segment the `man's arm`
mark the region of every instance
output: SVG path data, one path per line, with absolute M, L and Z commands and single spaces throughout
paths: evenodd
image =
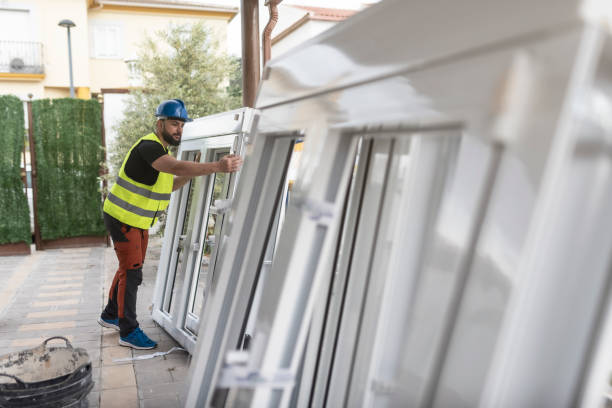
M 182 176 L 175 176 L 173 180 L 173 184 L 172 191 L 176 191 L 194 177 Z
M 242 164 L 242 159 L 240 156 L 232 155 L 225 156 L 216 162 L 200 163 L 188 161 L 178 160 L 169 155 L 163 155 L 151 163 L 152 167 L 159 171 L 175 175 L 173 187 L 173 191 L 181 187 L 192 178 L 198 176 L 211 174 L 217 172 L 234 172 L 239 170 Z
M 169 155 L 163 155 L 151 163 L 152 167 L 156 170 L 162 172 L 172 174 L 176 176 L 183 176 L 191 178 L 198 176 L 211 174 L 218 171 L 222 171 L 218 164 L 221 162 L 216 162 L 198 163 L 189 161 L 179 160 Z

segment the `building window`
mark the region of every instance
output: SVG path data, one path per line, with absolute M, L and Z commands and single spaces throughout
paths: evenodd
M 124 61 L 126 64 L 128 72 L 128 85 L 132 87 L 137 87 L 142 86 L 142 79 L 141 74 L 136 68 L 136 64 L 137 60 L 135 56 Z
M 0 5 L 0 41 L 12 41 L 25 42 L 32 41 L 32 36 L 29 27 L 31 27 L 30 11 L 26 9 L 14 9 L 2 8 Z
M 94 58 L 120 59 L 122 56 L 122 29 L 119 25 L 109 24 L 96 24 L 92 26 L 92 37 L 93 45 L 92 50 Z

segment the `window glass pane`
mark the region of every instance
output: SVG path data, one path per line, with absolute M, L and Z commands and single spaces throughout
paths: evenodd
M 100 58 L 120 58 L 121 34 L 121 27 L 112 25 L 96 25 L 93 29 L 93 43 L 94 56 Z
M 441 254 L 432 252 L 431 240 L 436 238 L 435 231 L 441 200 L 445 197 L 453 171 L 459 138 L 459 131 L 439 134 L 399 134 L 391 138 L 365 138 L 356 161 L 354 183 L 351 187 L 336 269 L 333 274 L 329 303 L 321 346 L 319 359 L 314 376 L 315 391 L 310 402 L 315 405 L 384 406 L 398 389 L 414 386 L 423 370 L 422 362 L 428 359 L 428 345 L 435 343 L 436 335 L 427 330 L 436 322 L 409 320 L 420 316 L 421 293 L 426 291 L 429 296 L 423 307 L 429 312 L 445 305 L 445 283 L 440 279 L 432 276 L 438 269 L 421 271 L 431 255 L 437 263 Z M 401 356 L 406 353 L 414 354 L 413 377 L 398 381 Z M 403 331 L 406 323 L 411 325 L 412 337 Z M 412 406 L 411 402 L 402 401 L 402 406 Z M 446 258 L 451 265 L 455 260 Z
M 209 201 L 208 215 L 206 221 L 201 228 L 205 228 L 204 236 L 204 240 L 201 246 L 201 257 L 195 281 L 195 294 L 192 298 L 190 312 L 199 316 L 205 297 L 208 283 L 212 277 L 208 275 L 214 271 L 215 259 L 211 258 L 216 254 L 216 249 L 223 220 L 223 214 L 218 214 L 214 205 L 216 200 L 228 198 L 230 175 L 227 173 L 214 173 L 213 178 L 212 198 Z M 218 161 L 220 158 L 229 153 L 228 149 L 215 151 L 213 161 Z
M 412 146 L 412 157 L 404 175 L 404 191 L 402 197 L 406 211 L 395 223 L 396 237 L 391 248 L 389 268 L 379 323 L 375 331 L 377 336 L 370 363 L 367 398 L 374 406 L 420 406 L 428 401 L 428 390 L 438 373 L 437 363 L 446 338 L 446 318 L 452 305 L 453 293 L 460 285 L 461 262 L 468 244 L 469 228 L 475 217 L 475 199 L 478 195 L 482 178 L 470 176 L 473 183 L 464 186 L 465 166 L 486 161 L 490 152 L 485 146 L 471 144 L 463 138 L 460 148 L 458 134 L 415 136 Z
M 264 258 L 258 276 L 258 280 L 253 291 L 252 305 L 247 320 L 247 325 L 242 343 L 244 348 L 248 348 L 250 340 L 255 330 L 255 323 L 263 289 L 263 285 L 259 283 L 265 282 L 266 277 L 271 268 L 274 261 L 276 247 L 282 228 L 285 217 L 285 211 L 291 198 L 291 193 L 294 184 L 297 178 L 297 171 L 299 166 L 303 144 L 303 139 L 295 139 L 294 146 L 290 158 L 283 184 L 282 195 L 275 212 L 275 217 L 266 247 Z
M 362 324 L 365 295 L 372 280 L 384 274 L 384 265 L 378 265 L 372 261 L 374 248 L 381 238 L 379 230 L 381 207 L 385 201 L 384 196 L 388 183 L 388 174 L 394 148 L 393 140 L 386 138 L 363 140 L 363 147 L 357 165 L 364 174 L 359 177 L 362 186 L 353 186 L 354 192 L 350 197 L 348 219 L 344 220 L 347 226 L 356 221 L 356 226 L 345 230 L 343 254 L 337 270 L 334 275 L 343 277 L 345 281 L 340 283 L 342 288 L 334 298 L 334 303 L 341 302 L 340 311 L 336 306 L 333 319 L 339 321 L 330 323 L 328 330 L 338 338 L 327 344 L 335 349 L 330 372 L 321 375 L 330 377 L 329 388 L 339 392 L 329 394 L 325 405 L 334 406 L 345 405 L 344 396 L 349 383 L 349 377 L 346 373 L 352 372 L 353 359 L 359 337 L 359 328 Z
M 200 179 L 196 179 L 189 182 L 184 216 L 182 218 L 182 224 L 177 232 L 175 246 L 178 253 L 175 267 L 170 269 L 169 275 L 172 279 L 171 284 L 171 294 L 167 306 L 164 310 L 173 314 L 177 306 L 175 300 L 177 299 L 178 293 L 182 285 L 176 283 L 184 281 L 184 271 L 183 265 L 186 260 L 188 242 L 186 242 L 189 227 L 193 224 L 192 215 L 193 199 L 194 195 L 193 193 L 196 187 L 196 182 Z M 194 160 L 198 151 L 183 152 L 183 160 Z

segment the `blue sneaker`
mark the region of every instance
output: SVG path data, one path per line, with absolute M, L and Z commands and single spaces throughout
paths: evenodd
M 101 326 L 114 329 L 118 331 L 120 330 L 119 325 L 119 319 L 105 319 L 99 316 L 98 321 L 98 322 Z
M 120 337 L 119 341 L 119 345 L 130 347 L 137 349 L 151 349 L 156 347 L 157 343 L 150 339 L 140 328 L 135 328 L 129 335 L 124 337 Z

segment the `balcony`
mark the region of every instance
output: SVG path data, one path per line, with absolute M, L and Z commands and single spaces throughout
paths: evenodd
M 36 42 L 2 41 L 0 41 L 0 73 L 23 74 L 44 74 L 44 70 L 42 54 L 42 43 Z

